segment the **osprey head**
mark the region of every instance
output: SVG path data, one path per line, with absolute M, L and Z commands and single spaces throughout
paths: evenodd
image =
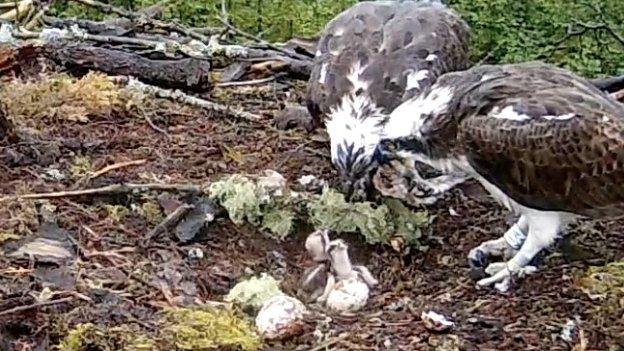
M 378 147 L 386 117 L 378 107 L 364 94 L 352 94 L 344 97 L 339 105 L 332 109 L 326 126 L 331 142 L 331 155 L 332 163 L 337 170 L 341 179 L 343 190 L 350 198 L 366 198 L 370 194 L 373 175 L 380 161 L 380 153 Z

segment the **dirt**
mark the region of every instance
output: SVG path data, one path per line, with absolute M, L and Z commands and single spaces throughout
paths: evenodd
M 437 216 L 425 242 L 430 250 L 402 255 L 387 247 L 373 247 L 362 244 L 357 234 L 344 236 L 354 246 L 356 260 L 366 264 L 380 281 L 366 309 L 352 316 L 340 316 L 320 310 L 306 321 L 306 334 L 283 342 L 266 343 L 264 350 L 571 350 L 616 350 L 624 348 L 624 325 L 622 311 L 597 312 L 601 302 L 593 299 L 578 286 L 577 279 L 591 265 L 601 265 L 624 258 L 624 221 L 584 221 L 570 230 L 570 236 L 542 256 L 537 274 L 518 280 L 509 293 L 502 294 L 489 289 L 478 290 L 470 276 L 466 258 L 470 248 L 504 233 L 509 216 L 474 184 L 460 187 L 429 209 Z M 220 300 L 244 274 L 266 272 L 284 280 L 282 289 L 294 295 L 301 272 L 311 264 L 305 255 L 302 242 L 310 229 L 303 228 L 280 244 L 250 226 L 235 226 L 225 219 L 219 219 L 192 244 L 179 244 L 174 235 L 159 236 L 143 250 L 139 249 L 142 239 L 159 222 L 133 212 L 116 219 L 104 205 L 116 205 L 130 208 L 156 199 L 157 193 L 86 197 L 50 199 L 59 225 L 78 248 L 78 260 L 72 264 L 37 263 L 0 257 L 0 350 L 48 350 L 65 336 L 68 327 L 87 322 L 110 326 L 127 322 L 149 332 L 159 311 L 168 306 Z M 323 131 L 280 130 L 273 126 L 273 119 L 287 100 L 294 103 L 302 95 L 303 83 L 283 85 L 272 83 L 260 87 L 232 88 L 205 96 L 223 103 L 241 104 L 245 110 L 266 116 L 260 124 L 235 120 L 230 117 L 157 101 L 141 116 L 116 113 L 91 119 L 88 123 L 43 120 L 44 128 L 28 142 L 1 148 L 0 190 L 4 194 L 46 192 L 107 185 L 122 182 L 206 183 L 223 175 L 242 172 L 257 173 L 270 168 L 293 180 L 306 173 L 335 181 L 328 155 L 327 139 Z M 31 202 L 6 204 L 0 211 L 1 231 L 32 231 L 30 235 L 4 243 L 5 250 L 37 235 L 42 220 Z M 118 162 L 143 159 L 147 162 L 110 171 L 92 180 L 67 175 L 77 156 L 89 158 L 93 171 Z M 428 331 L 420 319 L 421 312 L 431 309 L 455 321 L 455 328 L 439 333 Z M 37 306 L 14 313 L 2 314 L 13 308 L 35 304 L 46 286 L 57 292 L 52 299 L 68 298 L 63 302 Z M 562 340 L 560 333 L 568 320 L 579 320 L 572 342 Z M 190 248 L 200 248 L 205 256 L 197 261 L 188 258 Z M 67 177 L 57 181 L 48 175 L 53 168 Z M 318 329 L 327 332 L 326 341 L 317 341 Z

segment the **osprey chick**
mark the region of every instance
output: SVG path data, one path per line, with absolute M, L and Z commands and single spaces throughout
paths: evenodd
M 342 179 L 345 190 L 350 193 L 355 187 L 360 194 L 369 188 L 372 175 L 376 169 L 378 153 L 376 154 L 384 117 L 406 99 L 420 93 L 434 82 L 439 75 L 446 72 L 465 69 L 469 66 L 468 53 L 469 29 L 465 22 L 456 14 L 438 1 L 365 1 L 357 4 L 341 13 L 327 24 L 320 37 L 308 87 L 307 98 L 307 107 L 314 120 L 318 123 L 323 119 L 331 141 L 331 158 Z
M 479 181 L 490 194 L 509 209 L 520 216 L 516 224 L 502 238 L 486 242 L 472 251 L 469 256 L 474 266 L 484 265 L 486 255 L 506 253 L 514 256 L 505 263 L 492 263 L 485 271 L 492 276 L 478 281 L 479 287 L 494 284 L 500 290 L 507 290 L 511 277 L 533 271 L 528 265 L 535 255 L 552 244 L 564 226 L 581 216 L 598 218 L 624 216 L 624 106 L 590 83 L 566 70 L 538 62 L 518 64 L 479 66 L 462 72 L 448 73 L 441 76 L 436 83 L 420 96 L 406 101 L 392 112 L 385 127 L 381 150 L 388 156 L 420 161 L 445 171 L 459 170 Z

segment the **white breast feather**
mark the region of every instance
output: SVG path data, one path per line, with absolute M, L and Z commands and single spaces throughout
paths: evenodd
M 435 85 L 429 94 L 417 96 L 404 102 L 400 105 L 390 114 L 388 122 L 384 127 L 383 136 L 390 139 L 412 136 L 417 137 L 422 137 L 420 129 L 428 115 L 441 113 L 446 109 L 453 96 L 453 88 L 445 86 L 441 87 Z
M 349 73 L 346 78 L 350 81 L 353 86 L 352 92 L 356 92 L 360 89 L 367 90 L 369 86 L 369 83 L 362 79 L 362 75 L 366 68 L 367 67 L 362 65 L 358 60 L 351 68 Z
M 384 118 L 382 112 L 369 99 L 364 93 L 358 96 L 348 95 L 343 97 L 339 105 L 331 109 L 326 126 L 331 142 L 331 152 L 332 160 L 337 159 L 337 146 L 342 144 L 353 145 L 355 149 L 363 148 L 365 150 L 364 154 L 370 156 L 374 153 L 374 151 L 380 140 L 382 128 L 380 124 Z M 374 114 L 365 118 L 361 116 L 362 110 L 368 106 L 373 106 Z

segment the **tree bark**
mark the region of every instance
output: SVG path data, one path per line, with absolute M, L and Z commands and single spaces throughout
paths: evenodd
M 73 71 L 97 70 L 112 75 L 132 76 L 145 83 L 158 86 L 194 91 L 208 91 L 212 86 L 209 75 L 211 66 L 210 61 L 191 58 L 175 60 L 159 60 L 149 59 L 137 54 L 108 48 L 91 46 L 84 44 L 50 44 L 45 47 L 45 56 Z

